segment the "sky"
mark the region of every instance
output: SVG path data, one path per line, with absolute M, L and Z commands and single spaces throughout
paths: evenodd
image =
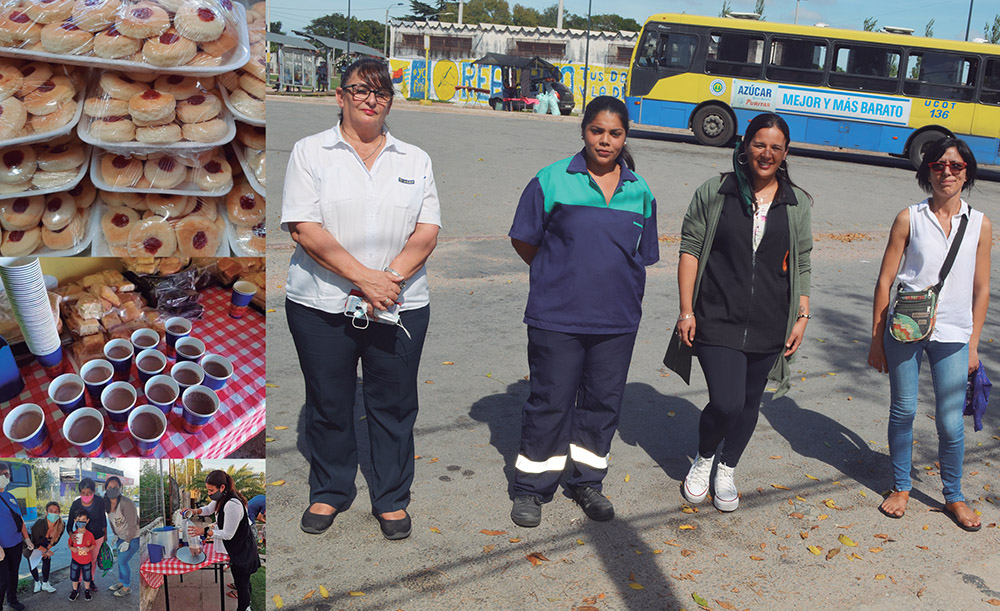
M 798 4 L 798 23 L 810 25 L 821 22 L 833 27 L 861 30 L 865 19 L 874 16 L 880 26 L 900 26 L 914 29 L 916 35 L 922 35 L 929 20 L 935 18 L 934 33 L 935 38 L 964 40 L 969 7 L 964 0 L 885 0 L 878 2 L 867 0 L 801 0 Z M 613 2 L 609 0 L 592 0 L 592 14 L 618 13 L 625 17 L 631 17 L 641 24 L 652 14 L 663 12 L 684 12 L 717 17 L 723 0 L 687 0 L 683 2 L 656 0 L 630 0 L 626 2 Z M 347 14 L 348 0 L 268 0 L 269 21 L 282 21 L 284 33 L 303 28 L 313 19 L 332 13 Z M 1000 8 L 995 0 L 969 0 L 973 7 L 969 40 L 983 35 L 984 23 L 992 23 Z M 386 8 L 396 3 L 386 0 L 350 0 L 351 15 L 363 20 L 385 21 Z M 767 0 L 764 12 L 765 20 L 773 22 L 794 23 L 796 0 Z M 554 4 L 555 0 L 507 0 L 510 8 L 517 4 L 541 10 Z M 565 0 L 564 11 L 585 15 L 588 7 L 588 0 Z M 731 0 L 732 10 L 753 12 L 755 0 Z M 390 18 L 399 18 L 409 13 L 409 0 L 403 0 L 404 6 L 394 6 L 390 11 Z

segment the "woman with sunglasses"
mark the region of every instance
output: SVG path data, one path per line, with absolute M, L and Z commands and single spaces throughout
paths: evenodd
M 362 363 L 363 394 L 372 470 L 369 486 L 372 511 L 386 539 L 403 539 L 411 533 L 411 520 L 407 511 L 414 472 L 413 428 L 418 409 L 416 376 L 429 318 L 429 297 L 425 263 L 435 246 L 440 224 L 439 204 L 430 158 L 423 150 L 395 139 L 384 124 L 392 105 L 393 85 L 386 62 L 364 57 L 349 65 L 335 94 L 341 109 L 339 125 L 295 143 L 285 176 L 281 222 L 297 245 L 288 271 L 286 315 L 306 385 L 303 436 L 310 462 L 310 504 L 301 517 L 302 531 L 319 535 L 355 500 L 358 465 L 354 410 L 358 360 Z
M 786 122 L 774 113 L 756 115 L 733 154 L 733 171 L 711 179 L 698 188 L 683 220 L 678 273 L 680 313 L 664 362 L 688 381 L 692 351 L 697 356 L 708 385 L 709 401 L 699 419 L 697 455 L 683 483 L 683 495 L 690 504 L 704 501 L 713 487 L 713 504 L 721 511 L 735 511 L 740 503 L 733 473 L 756 427 L 761 399 L 768 378 L 779 382 L 775 397 L 783 396 L 790 387 L 789 359 L 800 348 L 809 318 L 809 295 L 811 276 L 811 198 L 790 180 L 787 164 L 790 136 Z M 721 444 L 714 480 L 710 476 Z
M 892 491 L 878 509 L 889 518 L 903 518 L 912 486 L 910 472 L 912 467 L 913 423 L 917 405 L 920 365 L 925 352 L 930 363 L 936 405 L 935 421 L 938 437 L 938 454 L 946 513 L 961 529 L 977 532 L 981 527 L 980 518 L 965 504 L 961 486 L 964 451 L 964 430 L 963 413 L 967 377 L 979 367 L 978 346 L 989 303 L 992 230 L 990 221 L 982 212 L 971 208 L 960 195 L 973 187 L 978 164 L 965 141 L 948 136 L 929 145 L 917 173 L 917 183 L 930 196 L 900 212 L 893 222 L 874 293 L 872 334 L 868 363 L 879 372 L 889 373 L 890 393 L 888 436 L 894 483 Z M 946 257 L 965 222 L 965 231 L 952 266 L 939 293 L 934 329 L 928 338 L 915 342 L 899 342 L 888 330 L 891 286 L 898 285 L 900 290 L 921 291 L 937 284 Z

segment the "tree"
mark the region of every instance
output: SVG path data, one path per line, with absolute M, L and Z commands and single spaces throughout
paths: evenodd
M 865 31 L 875 31 L 877 26 L 877 19 L 873 17 L 869 17 L 864 20 L 863 29 Z
M 523 6 L 519 4 L 515 4 L 512 10 L 512 17 L 513 25 L 519 26 L 536 27 L 541 25 L 542 15 L 537 9 Z
M 935 19 L 931 18 L 925 27 L 925 37 L 933 37 L 934 29 Z
M 593 31 L 606 31 L 611 32 L 630 31 L 637 32 L 641 30 L 641 26 L 634 19 L 626 18 L 613 14 L 591 15 L 590 29 Z M 587 17 L 573 14 L 564 14 L 564 27 L 568 28 L 585 30 L 587 27 Z
M 285 34 L 282 30 L 282 25 L 283 25 L 281 21 L 277 21 L 275 22 L 269 22 L 269 33 Z
M 235 489 L 241 493 L 247 500 L 259 494 L 263 494 L 265 490 L 265 474 L 253 471 L 249 465 L 245 464 L 239 467 L 231 466 L 225 470 L 233 479 Z M 201 473 L 197 479 L 191 479 L 190 490 L 197 492 L 196 506 L 201 506 L 210 502 L 205 484 L 205 477 L 208 473 Z
M 720 17 L 726 17 L 732 12 L 732 8 L 731 3 L 727 0 L 723 0 L 722 8 L 719 14 Z
M 992 26 L 988 23 L 984 26 L 984 38 L 991 44 L 1000 44 L 1000 14 L 997 14 L 994 18 Z
M 759 15 L 760 22 L 765 20 L 764 14 L 765 6 L 765 0 L 756 0 L 755 12 Z
M 32 462 L 30 463 L 34 479 L 36 492 L 39 502 L 49 500 L 52 486 L 56 483 L 56 478 L 51 470 L 41 463 Z
M 444 0 L 440 0 L 435 4 L 430 4 L 416 0 L 410 0 L 410 7 L 411 13 L 402 18 L 405 21 L 417 21 L 432 20 L 437 18 L 437 14 L 446 11 Z
M 473 24 L 489 23 L 507 25 L 513 24 L 513 20 L 507 0 L 470 0 L 465 5 L 463 16 L 464 23 Z M 457 9 L 455 12 L 457 18 Z
M 553 4 L 541 12 L 541 17 L 539 25 L 543 27 L 548 27 L 555 28 L 558 24 L 558 4 Z M 564 14 L 564 21 L 565 19 L 565 12 Z
M 378 21 L 370 20 L 362 21 L 352 17 L 350 21 L 351 42 L 359 42 L 368 46 L 381 49 L 384 43 L 384 24 Z M 327 37 L 341 40 L 345 40 L 347 36 L 347 18 L 339 13 L 334 13 L 313 20 L 304 30 L 314 35 Z

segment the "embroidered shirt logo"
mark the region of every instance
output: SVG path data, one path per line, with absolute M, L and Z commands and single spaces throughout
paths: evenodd
M 416 182 L 412 179 L 405 179 L 399 176 L 398 181 L 403 184 L 412 185 Z

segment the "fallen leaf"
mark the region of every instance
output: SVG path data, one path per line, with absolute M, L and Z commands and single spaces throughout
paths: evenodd
M 836 556 L 836 555 L 840 553 L 840 548 L 834 548 L 830 550 L 829 550 L 827 554 L 826 555 L 826 560 L 829 560 Z
M 771 484 L 772 487 L 776 489 L 785 490 L 789 490 L 791 489 L 787 487 L 782 485 L 776 484 Z
M 679 526 L 679 530 L 693 530 L 697 529 L 697 526 L 688 524 L 684 524 Z
M 275 480 L 277 481 L 270 482 L 269 485 L 274 486 L 280 486 L 285 484 L 285 480 Z
M 814 546 L 811 545 L 806 547 L 808 550 L 815 555 L 821 555 L 822 551 L 822 547 Z
M 859 491 L 859 493 L 861 496 L 866 498 L 867 496 L 867 494 L 862 490 L 863 491 Z
M 436 527 L 430 527 L 430 531 L 437 534 L 441 534 L 441 531 Z
M 876 580 L 884 580 L 886 577 L 886 575 L 884 574 L 876 574 L 875 577 Z
M 680 544 L 675 541 L 677 540 L 667 540 L 662 543 L 672 546 L 676 547 L 680 547 Z
M 851 547 L 857 547 L 857 543 L 845 534 L 841 534 L 838 538 L 838 541 L 842 544 Z
M 638 590 L 643 590 L 644 588 L 641 584 L 633 582 L 628 584 L 628 585 L 631 589 Z
M 922 598 L 923 595 L 927 588 L 926 586 L 925 586 L 918 590 L 916 594 L 918 598 Z
M 782 459 L 783 457 L 779 455 L 772 455 L 774 456 L 769 456 L 769 459 L 775 460 L 778 459 Z
M 314 590 L 311 590 L 304 596 L 302 600 L 307 600 L 313 596 L 316 592 L 315 588 Z
M 696 551 L 689 549 L 683 549 L 680 554 L 684 557 L 688 557 L 696 553 L 694 552 Z
M 279 386 L 271 383 L 265 383 L 265 387 L 268 388 L 279 388 Z
M 664 551 L 661 549 L 655 549 L 651 552 L 654 554 L 660 554 Z
M 628 581 L 635 581 L 635 577 L 634 572 L 630 571 L 628 579 L 630 580 Z
M 704 607 L 708 607 L 708 601 L 696 593 L 692 593 L 692 598 L 697 605 Z
M 927 546 L 917 545 L 916 547 L 919 549 L 925 550 L 925 551 L 929 550 L 929 547 Z
M 805 531 L 798 533 L 800 534 L 800 538 L 804 540 L 804 539 L 808 538 L 809 534 L 808 532 L 803 532 Z
M 576 542 L 579 545 L 585 545 L 585 542 L 581 539 L 577 539 Z
M 819 478 L 808 474 L 805 475 L 808 479 L 813 480 L 819 480 Z
M 698 513 L 700 510 L 696 507 L 687 506 L 683 506 L 681 510 L 682 510 L 682 513 L 691 514 Z
M 1000 606 L 1000 599 L 997 599 L 993 598 L 995 599 L 990 599 L 986 601 L 989 604 L 993 606 Z
M 442 365 L 453 365 L 456 363 L 449 361 L 446 361 L 442 362 Z
M 274 308 L 266 310 L 266 313 L 269 313 L 276 312 L 276 309 L 272 309 Z
M 266 443 L 272 442 L 276 441 L 276 439 L 271 437 L 266 437 L 265 440 Z
M 432 380 L 425 380 L 425 384 L 434 384 L 434 381 Z
M 799 519 L 803 519 L 805 517 L 804 514 L 797 512 L 791 512 L 793 513 L 788 514 L 790 518 L 791 517 Z
M 286 430 L 290 427 L 284 426 L 275 426 L 274 429 L 277 430 Z
M 884 540 L 888 540 L 889 538 L 890 537 L 886 534 L 881 533 L 873 535 L 874 538 L 876 538 Z
M 822 514 L 817 517 L 818 520 L 825 520 L 829 518 L 829 515 L 825 514 Z
M 630 481 L 630 474 L 627 473 L 624 478 L 624 482 L 627 483 Z
M 522 540 L 519 538 L 510 538 L 509 541 L 511 543 L 518 543 Z
M 362 591 L 349 591 L 348 594 L 353 597 L 362 597 L 366 594 Z
M 672 418 L 676 415 L 674 411 L 668 411 L 667 414 L 667 416 Z M 666 376 L 669 376 L 669 374 L 666 374 Z
M 758 556 L 753 555 L 749 556 L 751 560 L 758 561 L 763 561 L 764 559 L 765 558 Z
M 885 550 L 882 549 L 884 548 L 878 547 L 872 547 L 867 550 L 871 553 L 880 553 Z
M 492 552 L 496 545 L 492 544 L 488 544 L 490 545 L 484 545 L 483 548 L 483 553 L 488 553 Z
M 736 611 L 737 607 L 731 603 L 723 600 L 715 599 L 715 603 L 721 607 L 722 609 L 726 609 L 728 611 Z
M 524 556 L 530 561 L 533 566 L 538 566 L 542 562 L 546 562 L 550 560 L 540 553 L 536 552 Z
M 318 589 L 320 594 L 322 598 L 327 598 L 329 597 L 329 593 L 325 586 L 324 586 L 320 585 Z
M 806 499 L 799 495 L 796 495 L 796 499 L 803 502 L 806 502 Z
M 479 532 L 485 535 L 492 536 L 496 536 L 500 535 L 507 534 L 507 531 L 487 530 L 484 529 Z
M 435 463 L 439 461 L 439 458 L 435 457 L 430 459 L 429 459 L 428 463 Z
M 283 607 L 283 603 L 282 599 L 280 595 L 275 595 L 272 597 L 274 602 L 277 609 L 281 609 Z

